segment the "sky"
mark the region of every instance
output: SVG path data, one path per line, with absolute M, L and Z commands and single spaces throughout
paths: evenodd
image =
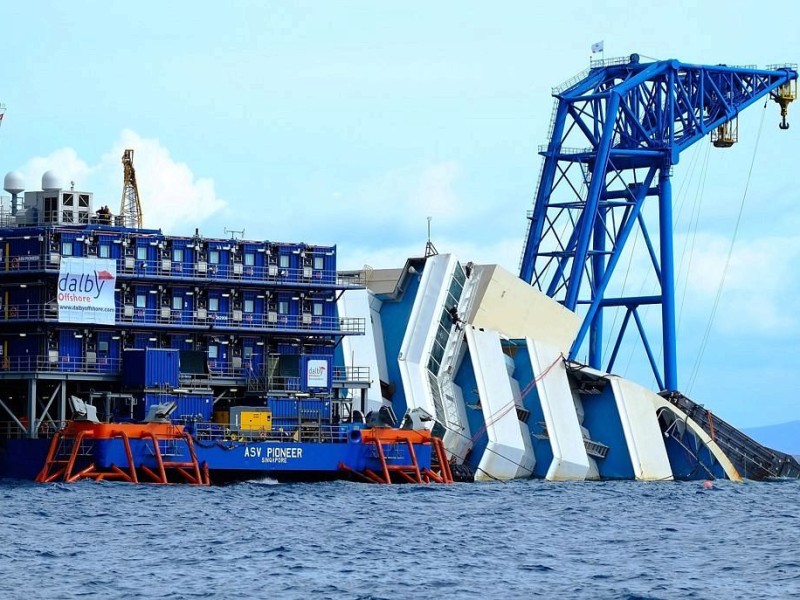
M 392 267 L 424 250 L 430 216 L 433 242 L 440 252 L 454 252 L 465 262 L 498 263 L 517 273 L 540 165 L 537 147 L 545 142 L 553 103 L 551 89 L 589 66 L 591 44 L 603 40 L 606 58 L 630 54 L 702 64 L 759 65 L 800 61 L 796 30 L 800 8 L 789 2 L 760 1 L 643 3 L 605 0 L 564 3 L 502 2 L 251 2 L 232 0 L 212 6 L 181 1 L 122 3 L 99 1 L 47 2 L 32 0 L 4 6 L 0 101 L 8 108 L 0 130 L 0 170 L 23 172 L 28 189 L 39 189 L 40 175 L 50 168 L 116 211 L 122 195 L 122 149 L 133 148 L 145 225 L 173 233 L 221 237 L 243 229 L 245 238 L 338 245 L 339 268 Z M 752 106 L 740 118 L 740 143 L 728 150 L 709 150 L 706 140 L 685 151 L 673 172 L 679 307 L 679 388 L 719 416 L 742 428 L 800 419 L 793 377 L 799 373 L 800 216 L 796 176 L 800 144 L 800 101 L 789 109 L 790 131 L 779 131 L 777 104 Z M 698 359 L 743 197 L 744 208 L 718 308 L 709 329 L 702 361 Z M 652 383 L 631 352 L 631 358 L 617 361 L 619 372 L 649 387 Z

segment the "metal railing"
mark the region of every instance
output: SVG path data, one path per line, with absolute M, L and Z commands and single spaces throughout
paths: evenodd
M 21 428 L 15 421 L 0 421 L 0 439 L 22 439 L 30 437 L 27 427 L 27 417 L 23 416 L 19 418 L 27 428 Z M 53 437 L 55 433 L 65 428 L 68 422 L 44 419 L 38 427 L 37 433 L 37 437 L 43 439 L 49 439 Z
M 176 325 L 202 327 L 230 328 L 235 329 L 281 331 L 285 330 L 333 333 L 365 334 L 365 317 L 356 317 L 318 316 L 310 313 L 298 314 L 277 314 L 273 312 L 259 313 L 246 313 L 240 310 L 212 311 L 205 309 L 187 310 L 172 310 L 167 307 L 159 308 L 136 308 L 130 305 L 116 307 L 115 323 L 143 324 L 156 326 L 161 325 Z M 9 304 L 0 309 L 0 320 L 19 322 L 30 321 L 58 322 L 59 310 L 55 301 L 43 304 Z
M 315 269 L 311 267 L 281 267 L 277 265 L 250 265 L 246 266 L 241 263 L 209 263 L 205 261 L 187 262 L 172 261 L 168 259 L 152 260 L 139 260 L 129 256 L 117 259 L 117 274 L 135 276 L 166 276 L 172 278 L 182 278 L 194 280 L 233 281 L 250 281 L 274 283 L 298 283 L 332 285 L 337 283 L 337 273 L 329 269 Z
M 277 376 L 269 377 L 263 372 L 255 371 L 250 361 L 243 361 L 238 367 L 226 362 L 209 359 L 207 363 L 208 373 L 187 373 L 179 375 L 179 387 L 193 389 L 207 389 L 217 384 L 219 380 L 235 380 L 248 387 L 249 391 L 275 391 L 293 393 L 304 392 L 300 376 Z M 62 356 L 36 355 L 38 356 L 5 356 L 0 361 L 0 374 L 35 373 L 78 373 L 90 375 L 104 375 L 116 377 L 122 372 L 123 361 L 119 358 L 99 357 L 91 359 Z M 370 383 L 370 371 L 368 367 L 345 367 L 337 366 L 332 369 L 332 385 L 342 387 L 357 384 Z
M 341 384 L 350 382 L 369 383 L 370 381 L 370 371 L 369 367 L 345 367 L 337 366 L 333 368 L 332 377 L 334 384 Z
M 60 356 L 36 355 L 34 356 L 4 356 L 0 362 L 0 372 L 19 372 L 23 373 L 40 372 L 72 372 L 106 374 L 118 374 L 121 369 L 122 362 L 120 358 L 98 357 L 93 360 L 68 356 Z
M 263 442 L 296 443 L 302 442 L 323 443 L 347 443 L 350 430 L 336 425 L 305 422 L 301 426 L 288 428 L 276 427 L 269 429 L 246 430 L 216 423 L 195 423 L 191 425 L 195 442 L 202 447 L 208 444 L 228 446 L 243 443 Z M 275 457 L 277 462 L 282 458 L 278 453 Z
M 241 263 L 209 263 L 205 261 L 187 262 L 172 261 L 168 259 L 140 260 L 130 256 L 111 259 L 116 261 L 116 271 L 118 276 L 167 278 L 188 281 L 205 280 L 223 283 L 246 281 L 275 284 L 304 284 L 311 287 L 317 285 L 332 286 L 344 288 L 363 288 L 363 279 L 360 274 L 352 274 L 342 275 L 331 269 L 316 269 L 312 267 L 281 267 L 277 265 L 245 265 Z M 60 267 L 61 255 L 57 253 L 8 255 L 0 263 L 0 272 L 13 272 L 57 271 Z M 85 257 L 99 258 L 92 254 Z

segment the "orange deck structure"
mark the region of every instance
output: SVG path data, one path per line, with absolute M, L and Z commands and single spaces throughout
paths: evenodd
M 201 467 L 197 459 L 192 438 L 181 426 L 164 423 L 122 424 L 108 424 L 72 421 L 64 430 L 57 433 L 52 440 L 44 466 L 35 480 L 40 483 L 59 481 L 71 483 L 84 479 L 92 479 L 96 481 L 113 480 L 134 483 L 146 483 L 166 484 L 171 482 L 167 471 L 180 475 L 177 480 L 196 485 L 209 485 L 210 478 L 207 466 Z M 80 457 L 90 456 L 87 446 L 97 441 L 120 439 L 124 446 L 128 464 L 125 470 L 114 464 L 107 468 L 101 468 L 92 461 L 76 471 L 75 467 Z M 165 460 L 158 443 L 165 440 L 184 441 L 189 449 L 190 461 L 177 462 Z M 156 471 L 145 465 L 136 465 L 131 448 L 131 440 L 150 441 L 157 466 Z M 140 481 L 137 469 L 147 477 L 146 481 Z
M 387 428 L 362 429 L 362 443 L 374 445 L 381 467 L 381 472 L 377 473 L 371 469 L 367 468 L 360 472 L 340 463 L 339 468 L 370 482 L 384 484 L 393 484 L 393 473 L 399 482 L 416 483 L 452 483 L 453 479 L 446 453 L 441 439 L 433 436 L 426 430 L 407 430 Z M 411 459 L 411 464 L 394 464 L 387 459 L 386 446 L 406 445 Z M 432 460 L 431 468 L 420 468 L 414 448 L 415 444 L 432 445 L 435 461 Z

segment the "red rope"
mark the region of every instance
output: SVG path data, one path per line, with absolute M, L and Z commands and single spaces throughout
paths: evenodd
M 489 426 L 494 424 L 516 407 L 516 401 L 512 400 L 493 415 L 489 421 L 485 421 L 483 425 L 470 439 L 470 444 L 473 444 L 486 430 Z M 521 393 L 523 399 L 535 388 L 536 384 L 543 380 L 556 365 L 564 359 L 563 354 L 560 353 L 553 362 L 548 365 L 544 370 L 529 383 Z

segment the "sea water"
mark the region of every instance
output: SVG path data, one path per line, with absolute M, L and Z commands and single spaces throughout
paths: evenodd
M 633 482 L 556 483 L 536 481 L 478 484 L 383 486 L 357 483 L 279 484 L 264 480 L 219 487 L 164 486 L 93 483 L 41 485 L 0 481 L 0 598 L 362 598 L 447 598 L 493 600 L 512 598 L 800 598 L 800 482 L 743 483 L 715 482 L 709 489 L 700 482 L 639 483 Z

